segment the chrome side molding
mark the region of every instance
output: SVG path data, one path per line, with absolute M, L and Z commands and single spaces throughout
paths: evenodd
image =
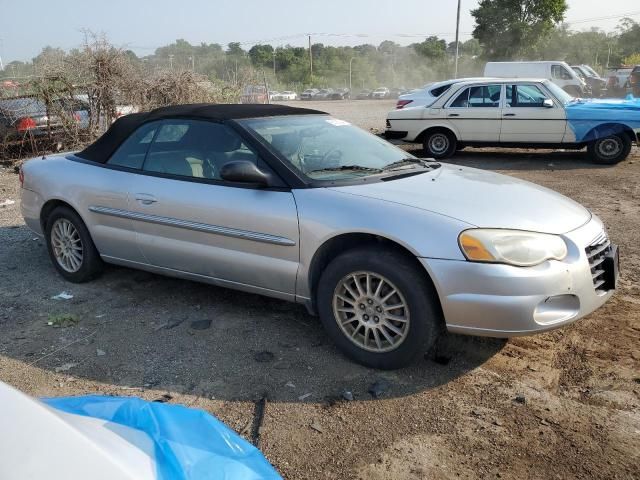
M 296 242 L 288 238 L 262 233 L 219 226 L 176 219 L 175 218 L 153 215 L 106 207 L 96 206 L 90 206 L 89 211 L 100 214 L 168 226 L 202 232 L 255 241 L 265 243 L 283 246 L 295 246 Z

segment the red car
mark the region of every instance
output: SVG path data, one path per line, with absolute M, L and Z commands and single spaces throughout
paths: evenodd
M 246 104 L 267 104 L 269 100 L 267 90 L 264 86 L 250 85 L 245 87 L 244 91 L 241 97 L 241 103 Z

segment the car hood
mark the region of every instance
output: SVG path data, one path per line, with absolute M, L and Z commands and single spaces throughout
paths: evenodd
M 454 218 L 477 227 L 515 229 L 557 234 L 565 233 L 581 226 L 591 220 L 591 213 L 580 204 L 551 190 L 513 177 L 471 168 L 443 164 L 440 168 L 427 173 L 388 181 L 352 186 L 330 187 L 335 191 L 401 204 Z
M 619 125 L 624 124 L 634 130 L 640 130 L 640 99 L 593 99 L 589 100 L 579 100 L 568 103 L 565 107 L 568 123 L 578 141 L 588 141 L 593 139 L 593 133 L 595 128 L 603 124 Z M 602 130 L 605 132 L 611 130 Z
M 601 112 L 612 111 L 619 115 L 622 112 L 636 114 L 640 116 L 640 98 L 629 98 L 627 99 L 581 99 L 569 102 L 565 107 L 568 111 L 582 111 Z

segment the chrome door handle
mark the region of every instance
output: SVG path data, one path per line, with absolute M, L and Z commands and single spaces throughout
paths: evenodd
M 460 115 L 456 113 L 451 113 L 447 116 L 452 117 L 457 117 Z
M 517 115 L 514 113 L 505 113 L 504 116 L 507 117 L 513 117 Z
M 136 194 L 135 199 L 137 201 L 144 205 L 150 205 L 157 202 L 157 199 L 151 195 L 145 194 Z

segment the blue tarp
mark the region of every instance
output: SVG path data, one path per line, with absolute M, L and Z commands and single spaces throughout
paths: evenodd
M 569 103 L 565 106 L 568 124 L 573 130 L 577 142 L 588 141 L 610 134 L 619 133 L 616 129 L 620 129 L 620 125 L 625 125 L 636 132 L 640 131 L 640 100 L 632 97 L 626 99 L 580 100 Z
M 264 457 L 261 452 L 221 422 L 206 412 L 181 406 L 147 401 L 131 397 L 83 396 L 78 397 L 42 399 L 44 403 L 63 412 L 96 418 L 126 426 L 146 433 L 153 442 L 159 480 L 239 480 L 282 479 Z

